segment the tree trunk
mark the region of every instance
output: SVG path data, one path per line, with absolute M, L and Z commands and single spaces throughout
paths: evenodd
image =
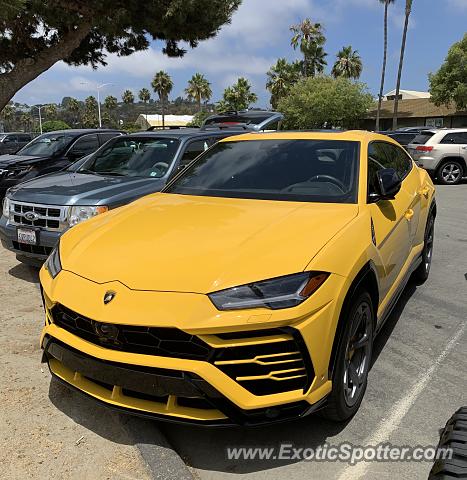
M 382 100 L 384 90 L 385 74 L 387 58 L 387 31 L 388 9 L 388 3 L 385 3 L 384 18 L 384 47 L 383 60 L 381 80 L 379 95 L 378 100 L 378 104 L 375 130 L 378 131 L 380 130 L 380 116 L 381 112 Z
M 43 50 L 34 58 L 26 58 L 18 61 L 11 71 L 7 73 L 0 74 L 0 112 L 19 90 L 33 80 L 46 71 L 56 63 L 70 56 L 73 51 L 78 47 L 83 39 L 89 34 L 91 27 L 91 23 L 82 23 L 76 30 L 72 30 L 63 36 L 58 43 L 48 48 Z
M 411 13 L 411 8 L 412 0 L 406 0 L 405 19 L 403 34 L 401 49 L 399 66 L 397 80 L 395 96 L 394 104 L 393 123 L 393 130 L 397 130 L 398 112 L 398 101 L 401 79 L 403 64 L 407 33 L 410 13 Z
M 161 103 L 162 115 L 162 127 L 164 130 L 165 126 L 165 105 L 165 101 L 162 97 L 161 99 Z

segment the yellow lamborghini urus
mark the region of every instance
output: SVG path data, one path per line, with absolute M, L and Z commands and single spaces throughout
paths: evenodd
M 386 136 L 360 131 L 339 132 L 285 132 L 246 134 L 226 139 L 213 146 L 182 170 L 161 193 L 151 195 L 82 223 L 67 232 L 40 272 L 46 318 L 41 340 L 43 358 L 55 378 L 109 406 L 136 414 L 206 425 L 253 425 L 300 417 L 319 409 L 332 420 L 345 421 L 357 412 L 365 392 L 374 339 L 411 276 L 420 283 L 428 278 L 431 263 L 436 206 L 433 185 L 425 170 L 418 168 L 400 145 Z

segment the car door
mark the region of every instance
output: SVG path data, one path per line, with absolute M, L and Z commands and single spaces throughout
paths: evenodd
M 459 145 L 460 151 L 460 156 L 463 157 L 463 158 L 467 166 L 467 131 L 463 131 L 465 132 L 460 132 L 456 135 L 458 135 L 457 140 Z M 467 171 L 464 171 L 464 176 L 467 175 Z
M 459 157 L 461 150 L 461 144 L 462 140 L 461 138 L 461 134 L 457 132 L 452 132 L 454 133 L 449 133 L 445 135 L 442 139 L 440 139 L 439 143 L 442 147 L 443 157 Z
M 410 223 L 415 214 L 413 210 L 414 200 L 411 188 L 405 188 L 405 181 L 410 172 L 406 172 L 401 188 L 393 200 L 381 200 L 375 203 L 369 203 L 369 206 L 373 228 L 373 241 L 379 253 L 382 263 L 381 267 L 382 273 L 380 285 L 381 299 L 383 300 L 398 278 L 407 262 L 411 249 L 411 237 L 412 233 Z M 368 194 L 376 193 L 376 172 L 383 168 L 392 168 L 402 173 L 399 165 L 400 161 L 398 147 L 387 142 L 378 141 L 370 143 L 368 150 Z

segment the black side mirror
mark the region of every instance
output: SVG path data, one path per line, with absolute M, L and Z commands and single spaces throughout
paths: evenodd
M 398 174 L 395 169 L 391 168 L 384 168 L 386 169 L 381 169 L 376 172 L 377 187 L 379 191 L 378 191 L 376 200 L 390 200 L 394 199 L 396 194 L 400 191 L 401 185 L 401 180 Z

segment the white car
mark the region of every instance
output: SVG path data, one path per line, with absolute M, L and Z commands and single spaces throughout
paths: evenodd
M 432 177 L 437 179 L 441 184 L 458 184 L 467 174 L 467 128 L 459 128 L 455 129 L 428 129 L 420 132 L 406 148 L 416 162 L 418 166 L 422 167 L 428 171 Z

